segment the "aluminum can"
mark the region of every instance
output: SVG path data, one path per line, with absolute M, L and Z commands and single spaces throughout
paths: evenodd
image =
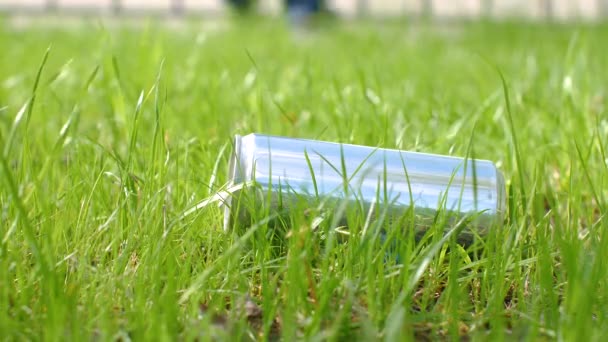
M 440 210 L 455 217 L 474 216 L 474 227 L 482 234 L 491 226 L 502 224 L 505 210 L 505 183 L 502 174 L 491 161 L 469 159 L 456 157 L 321 141 L 274 136 L 253 133 L 245 136 L 236 135 L 229 167 L 229 181 L 232 187 L 248 184 L 231 193 L 225 201 L 224 229 L 229 230 L 237 220 L 243 220 L 244 205 L 237 207 L 237 203 L 244 195 L 257 191 L 260 196 L 253 196 L 257 202 L 268 204 L 272 207 L 285 206 L 286 199 L 296 197 L 317 201 L 321 199 L 349 199 L 367 209 L 374 205 L 390 207 L 391 216 L 405 212 L 413 207 L 417 226 L 430 224 Z

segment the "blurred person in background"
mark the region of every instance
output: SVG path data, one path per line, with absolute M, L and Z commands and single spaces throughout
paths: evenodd
M 318 13 L 323 10 L 323 0 L 285 0 L 286 9 L 291 23 L 297 26 L 305 25 L 307 23 L 311 16 Z
M 290 19 L 295 25 L 304 24 L 311 16 L 324 10 L 324 0 L 285 0 L 285 8 Z M 240 13 L 249 13 L 255 6 L 256 0 L 228 0 L 230 4 Z
M 240 13 L 242 14 L 249 13 L 249 12 L 253 6 L 255 1 L 253 0 L 228 0 L 229 4 L 234 8 Z

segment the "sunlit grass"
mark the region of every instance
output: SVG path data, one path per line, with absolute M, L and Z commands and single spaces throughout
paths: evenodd
M 605 38 L 608 31 L 604 26 L 477 24 L 331 24 L 305 32 L 290 32 L 280 23 L 252 22 L 213 24 L 190 22 L 170 27 L 149 23 L 125 26 L 118 24 L 34 25 L 16 30 L 7 19 L 0 30 L 0 151 L 0 335 L 13 339 L 203 339 L 224 338 L 389 339 L 449 337 L 600 340 L 608 323 L 608 252 L 606 211 L 608 182 L 607 50 Z M 254 132 L 462 156 L 474 151 L 475 157 L 494 160 L 507 178 L 509 199 L 506 223 L 466 247 L 456 243 L 457 224 L 446 230 L 440 220 L 418 241 L 409 225 L 384 222 L 382 212 L 373 220 L 339 202 L 322 221 L 313 221 L 327 209 L 299 203 L 276 225 L 277 216 L 263 204 L 253 210 L 248 226 L 224 234 L 222 210 L 211 204 L 188 213 L 188 209 L 225 188 L 232 137 Z M 350 235 L 336 228 L 344 218 L 353 225 Z

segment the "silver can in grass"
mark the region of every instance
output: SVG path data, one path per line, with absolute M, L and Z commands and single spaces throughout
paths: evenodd
M 455 217 L 473 217 L 469 225 L 475 227 L 476 232 L 483 234 L 489 226 L 502 224 L 505 207 L 505 184 L 502 174 L 491 161 L 469 159 L 364 146 L 265 135 L 253 133 L 245 136 L 236 136 L 229 168 L 230 188 L 235 189 L 225 201 L 224 229 L 228 230 L 238 221 L 246 220 L 247 212 L 262 204 L 289 210 L 289 202 L 295 198 L 316 201 L 326 200 L 349 201 L 372 214 L 373 208 L 390 208 L 391 217 L 405 213 L 413 206 L 417 228 L 432 224 L 440 212 Z

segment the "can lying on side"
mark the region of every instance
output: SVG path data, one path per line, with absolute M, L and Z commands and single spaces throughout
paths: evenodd
M 505 185 L 503 176 L 491 161 L 466 159 L 462 158 L 346 144 L 254 134 L 235 136 L 234 149 L 229 168 L 231 185 L 252 184 L 263 193 L 272 195 L 257 197 L 261 200 L 272 198 L 271 206 L 276 206 L 277 198 L 293 195 L 310 199 L 329 198 L 343 199 L 352 197 L 368 207 L 382 199 L 389 205 L 394 213 L 403 213 L 413 206 L 416 217 L 422 220 L 431 218 L 441 209 L 458 216 L 476 215 L 476 227 L 480 233 L 493 224 L 502 224 L 505 207 Z M 236 214 L 236 200 L 247 188 L 229 196 L 226 202 L 224 217 L 224 229 L 228 230 L 242 215 Z

